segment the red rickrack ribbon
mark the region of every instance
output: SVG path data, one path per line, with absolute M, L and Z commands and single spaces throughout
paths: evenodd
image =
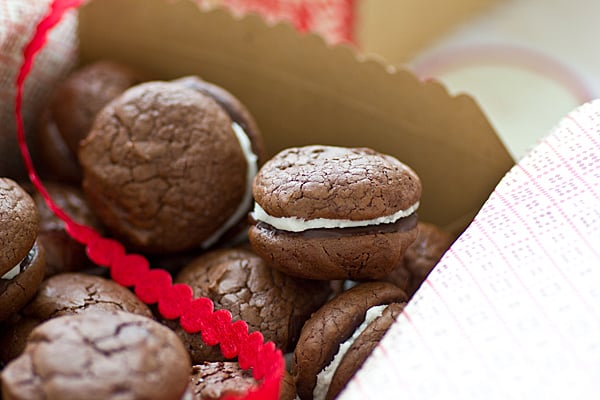
M 26 142 L 22 114 L 22 101 L 25 81 L 32 68 L 35 57 L 45 46 L 48 33 L 60 21 L 67 10 L 78 8 L 84 0 L 53 0 L 47 13 L 37 25 L 33 37 L 25 47 L 23 53 L 23 61 L 18 73 L 16 82 L 15 115 L 17 123 L 17 139 L 30 180 L 55 215 L 64 221 L 67 233 L 75 240 L 86 246 L 87 255 L 94 263 L 110 269 L 112 279 L 125 287 L 131 287 L 139 298 L 147 304 L 157 304 L 159 312 L 166 319 L 177 319 L 184 330 L 192 334 L 201 334 L 202 339 L 209 345 L 220 345 L 221 352 L 225 358 L 237 357 L 240 367 L 247 370 L 251 368 L 258 385 L 243 396 L 225 396 L 222 400 L 255 400 L 278 399 L 280 386 L 284 371 L 284 361 L 281 351 L 271 342 L 264 343 L 263 335 L 259 332 L 249 333 L 247 323 L 240 320 L 233 322 L 231 314 L 228 310 L 215 310 L 211 300 L 203 297 L 194 299 L 191 286 L 183 284 L 173 284 L 171 275 L 163 269 L 150 268 L 148 260 L 140 254 L 128 254 L 122 244 L 115 240 L 103 237 L 90 227 L 77 223 L 56 204 L 46 190 L 34 167 Z

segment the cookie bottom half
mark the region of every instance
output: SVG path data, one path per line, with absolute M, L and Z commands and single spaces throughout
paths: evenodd
M 249 229 L 249 239 L 254 251 L 266 260 L 272 267 L 290 275 L 307 279 L 326 280 L 344 279 L 359 280 L 372 280 L 385 278 L 400 262 L 409 245 L 417 238 L 417 216 L 413 214 L 396 223 L 364 228 L 318 229 L 298 233 L 282 231 L 262 222 L 257 223 Z

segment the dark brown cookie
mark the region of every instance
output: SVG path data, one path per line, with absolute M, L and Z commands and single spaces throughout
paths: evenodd
M 148 318 L 124 312 L 94 312 L 85 314 L 55 318 L 39 326 L 31 333 L 26 349 L 20 357 L 12 361 L 1 373 L 3 400 L 24 399 L 73 399 L 77 398 L 96 399 L 143 399 L 180 400 L 188 386 L 191 364 L 187 353 L 176 335 L 167 328 Z
M 26 304 L 34 295 L 43 278 L 45 266 L 43 248 L 36 243 L 39 226 L 39 218 L 34 202 L 24 189 L 10 179 L 0 178 L 0 321 L 4 321 Z
M 434 224 L 418 222 L 418 234 L 416 239 L 408 248 L 399 266 L 395 268 L 385 280 L 389 281 L 405 289 L 411 298 L 453 242 L 453 239 L 451 235 Z
M 321 281 L 311 281 L 295 278 L 281 273 L 268 267 L 262 259 L 250 251 L 239 249 L 222 249 L 205 254 L 183 269 L 176 277 L 175 282 L 190 284 L 196 297 L 206 296 L 213 301 L 216 309 L 226 309 L 231 312 L 234 320 L 241 319 L 247 322 L 250 331 L 260 331 L 266 339 L 272 341 L 285 352 L 293 349 L 304 323 L 327 299 L 331 292 L 329 282 Z M 212 361 L 215 354 L 214 349 L 208 348 L 211 354 L 202 354 L 206 347 L 199 339 L 198 335 L 189 335 L 180 328 L 174 328 L 191 349 L 193 362 Z
M 360 333 L 348 349 L 339 364 L 332 378 L 327 394 L 326 399 L 329 400 L 335 399 L 349 381 L 360 368 L 376 346 L 381 340 L 391 325 L 404 309 L 405 303 L 392 303 L 384 309 L 381 316 L 370 323 L 361 334 Z
M 399 263 L 407 247 L 416 238 L 416 212 L 421 194 L 420 180 L 411 169 L 394 158 L 365 148 L 345 148 L 326 146 L 306 146 L 282 151 L 262 167 L 254 180 L 253 193 L 256 203 L 252 216 L 256 223 L 249 231 L 249 239 L 255 251 L 269 262 L 271 266 L 291 275 L 312 279 L 342 279 L 363 280 L 384 278 Z
M 94 211 L 112 232 L 133 247 L 149 253 L 171 253 L 202 246 L 236 213 L 247 192 L 248 162 L 237 138 L 231 120 L 225 111 L 211 98 L 179 84 L 163 82 L 149 82 L 130 89 L 111 102 L 98 114 L 90 133 L 81 143 L 79 157 L 84 171 L 83 188 Z
M 49 319 L 62 316 L 98 311 L 123 311 L 148 317 L 152 317 L 152 313 L 146 305 L 127 289 L 110 280 L 95 276 L 78 273 L 66 273 L 51 277 L 42 283 L 36 296 L 19 312 L 18 316 L 7 322 L 8 326 L 0 337 L 0 360 L 7 362 L 18 356 L 24 349 L 28 335 L 35 326 Z
M 77 271 L 94 266 L 86 255 L 84 246 L 73 239 L 66 233 L 63 221 L 54 214 L 47 206 L 42 196 L 30 184 L 25 187 L 34 199 L 40 219 L 38 239 L 45 251 L 46 267 L 45 278 L 61 273 Z M 73 220 L 102 232 L 103 228 L 89 207 L 83 193 L 78 187 L 54 182 L 45 182 L 44 186 L 56 204 L 70 216 Z
M 48 107 L 44 110 L 38 123 L 38 134 L 42 150 L 42 156 L 47 167 L 57 179 L 73 182 L 77 182 L 82 178 L 77 160 L 77 154 L 79 143 L 88 133 L 97 112 L 106 104 L 128 88 L 147 79 L 145 74 L 129 67 L 112 61 L 100 61 L 85 66 L 72 73 L 67 79 L 58 86 Z
M 400 289 L 394 285 L 386 282 L 370 282 L 360 284 L 335 297 L 313 314 L 303 327 L 300 338 L 295 350 L 291 368 L 291 373 L 294 378 L 298 395 L 303 400 L 312 400 L 319 373 L 333 361 L 342 343 L 351 337 L 359 326 L 364 322 L 369 310 L 376 306 L 386 305 L 406 301 L 406 294 Z M 320 388 L 318 400 L 324 400 L 327 391 Z

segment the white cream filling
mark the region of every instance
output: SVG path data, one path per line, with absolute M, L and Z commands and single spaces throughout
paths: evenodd
M 355 331 L 351 337 L 341 344 L 337 353 L 329 365 L 324 368 L 317 376 L 317 382 L 315 387 L 313 390 L 313 400 L 324 400 L 327 394 L 331 380 L 341 361 L 346 353 L 358 337 L 367 327 L 371 322 L 380 317 L 387 306 L 387 304 L 372 307 L 367 310 L 365 318 L 363 322 Z
M 223 225 L 207 239 L 202 244 L 202 248 L 208 248 L 218 241 L 221 236 L 238 222 L 247 212 L 250 208 L 252 203 L 252 181 L 258 170 L 258 157 L 252 150 L 251 142 L 248 136 L 243 129 L 238 123 L 234 122 L 232 124 L 233 130 L 239 142 L 247 163 L 246 176 L 246 186 L 244 195 L 237 209 Z
M 344 228 L 373 226 L 383 224 L 395 223 L 400 219 L 408 216 L 415 212 L 419 206 L 419 202 L 417 202 L 405 210 L 401 210 L 391 215 L 380 217 L 374 219 L 364 220 L 335 219 L 317 218 L 308 220 L 296 217 L 274 217 L 268 214 L 256 201 L 253 212 L 253 219 L 264 222 L 280 230 L 292 232 L 300 232 L 312 229 L 335 228 Z
M 17 276 L 20 272 L 20 266 L 21 262 L 18 263 L 20 264 L 18 264 L 2 276 L 1 279 L 7 280 L 11 280 Z
M 34 244 L 34 245 L 23 259 L 7 272 L 3 275 L 0 278 L 1 279 L 7 280 L 11 280 L 13 279 L 21 273 L 21 264 L 22 264 L 26 261 L 28 257 L 32 257 L 31 258 L 32 261 L 35 257 L 37 253 L 37 244 Z
M 186 391 L 182 397 L 181 396 L 181 400 L 193 400 L 194 398 L 194 396 L 192 392 L 188 389 L 186 389 Z

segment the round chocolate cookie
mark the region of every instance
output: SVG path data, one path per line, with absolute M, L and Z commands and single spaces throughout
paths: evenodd
M 232 314 L 233 320 L 243 319 L 248 325 L 250 331 L 260 331 L 266 339 L 272 341 L 284 352 L 293 349 L 304 323 L 327 299 L 332 291 L 327 281 L 310 281 L 289 276 L 269 268 L 261 258 L 249 251 L 241 249 L 222 249 L 206 253 L 184 268 L 175 278 L 175 282 L 188 284 L 192 287 L 195 297 L 209 297 L 214 303 L 215 309 L 228 309 Z M 212 361 L 221 359 L 220 354 L 213 348 L 204 345 L 199 335 L 189 335 L 177 326 L 172 326 L 190 350 L 193 362 Z
M 344 355 L 340 357 L 340 361 L 331 378 L 325 399 L 335 399 L 349 381 L 360 368 L 376 346 L 381 340 L 389 328 L 404 309 L 406 303 L 390 303 L 392 304 L 380 306 L 383 310 L 380 315 L 367 324 L 364 329 L 353 334 L 354 340 L 347 349 Z
M 124 312 L 94 312 L 84 314 L 55 318 L 39 326 L 31 333 L 24 353 L 9 364 L 1 373 L 3 400 L 30 399 L 115 399 L 180 400 L 188 387 L 191 365 L 189 357 L 177 336 L 167 328 L 148 318 Z
M 417 218 L 415 213 L 421 194 L 421 184 L 419 178 L 411 169 L 394 158 L 365 148 L 345 148 L 325 146 L 308 146 L 283 150 L 262 167 L 253 183 L 255 206 L 252 216 L 255 222 L 248 233 L 253 249 L 272 266 L 288 274 L 309 279 L 342 279 L 363 280 L 384 278 L 399 263 L 407 248 L 417 236 Z
M 304 326 L 294 353 L 291 369 L 299 398 L 303 400 L 316 400 L 333 399 L 366 358 L 403 306 L 395 304 L 389 311 L 385 311 L 392 303 L 404 303 L 407 298 L 405 293 L 393 284 L 385 282 L 369 282 L 360 284 L 335 297 L 314 313 Z
M 210 246 L 225 232 L 246 216 L 251 204 L 250 182 L 256 167 L 256 157 L 250 150 L 250 142 L 241 129 L 211 97 L 177 83 L 151 82 L 133 87 L 111 102 L 99 113 L 87 138 L 81 142 L 79 157 L 84 173 L 83 188 L 94 211 L 113 233 L 134 248 L 149 253 L 174 253 L 194 248 Z
M 45 265 L 43 248 L 36 243 L 39 226 L 39 219 L 35 204 L 25 190 L 12 180 L 0 177 L 0 321 L 4 321 L 26 304 L 34 295 L 43 278 Z
M 34 199 L 40 219 L 38 239 L 45 251 L 46 267 L 45 278 L 61 273 L 76 271 L 88 268 L 93 268 L 94 264 L 87 257 L 84 246 L 73 239 L 66 233 L 63 221 L 54 214 L 47 206 L 41 194 L 32 188 L 25 186 Z M 102 232 L 103 228 L 89 207 L 83 193 L 78 187 L 54 182 L 45 182 L 45 187 L 55 203 L 75 221 L 93 228 L 97 231 Z
M 39 324 L 49 319 L 62 316 L 99 311 L 123 311 L 149 317 L 153 317 L 150 309 L 129 290 L 110 280 L 96 276 L 77 273 L 65 273 L 51 277 L 43 282 L 34 298 L 14 317 L 7 322 L 7 328 L 0 335 L 0 360 L 6 363 L 19 355 L 25 347 L 28 335 Z
M 385 280 L 389 281 L 405 289 L 410 298 L 417 290 L 453 242 L 453 238 L 450 234 L 433 224 L 422 222 L 418 222 L 418 234 L 416 240 L 408 248 L 400 265 L 393 270 Z
M 72 73 L 67 79 L 58 86 L 48 107 L 43 111 L 38 123 L 38 134 L 42 150 L 42 156 L 47 169 L 58 179 L 73 182 L 79 182 L 81 174 L 77 158 L 79 143 L 88 133 L 97 112 L 109 102 L 128 88 L 147 79 L 144 73 L 119 63 L 108 61 L 100 61 L 85 66 Z

